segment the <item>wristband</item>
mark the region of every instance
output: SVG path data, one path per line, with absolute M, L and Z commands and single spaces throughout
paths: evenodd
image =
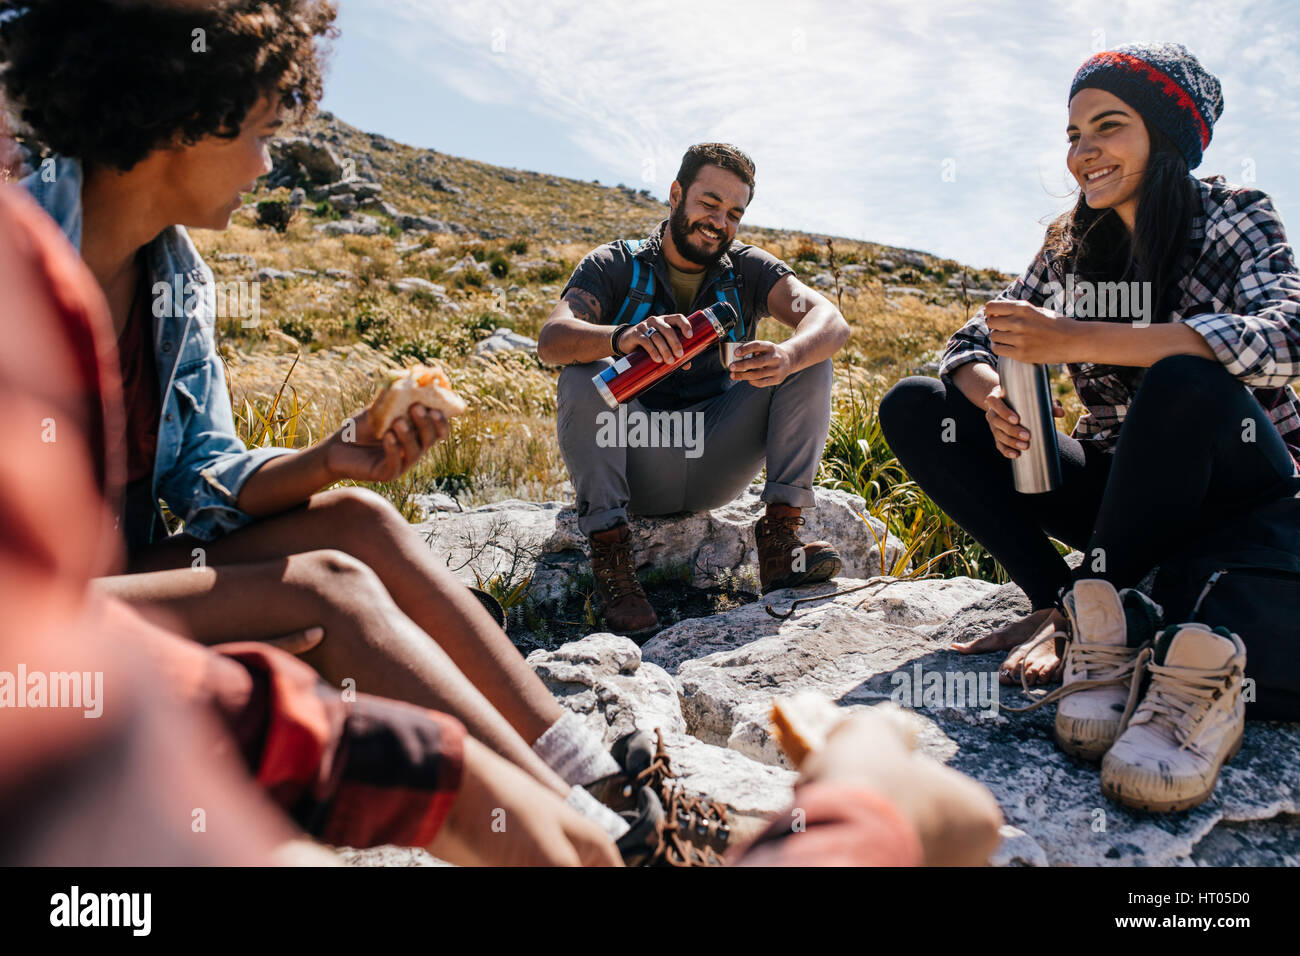
M 617 344 L 617 339 L 621 332 L 626 330 L 627 327 L 622 325 L 616 325 L 611 335 L 610 340 L 611 349 L 613 357 L 618 358 L 625 357 L 627 353 L 621 351 Z

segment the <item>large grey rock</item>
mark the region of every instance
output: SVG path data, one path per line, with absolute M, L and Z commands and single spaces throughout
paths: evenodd
M 474 350 L 478 354 L 484 354 L 500 351 L 525 350 L 535 350 L 537 345 L 536 340 L 516 333 L 507 328 L 497 328 L 492 335 L 476 344 Z
M 393 283 L 399 290 L 409 292 L 423 292 L 436 298 L 442 299 L 446 297 L 446 288 L 427 279 L 408 276 L 397 280 Z
M 407 231 L 419 232 L 448 233 L 454 231 L 453 227 L 443 221 L 428 216 L 406 213 L 395 212 L 394 216 L 400 229 Z
M 340 179 L 343 174 L 343 167 L 337 155 L 330 146 L 301 137 L 272 140 L 271 151 L 278 164 L 299 164 L 313 183 L 330 183 Z
M 921 749 L 989 786 L 1007 818 L 1006 839 L 993 860 L 1006 865 L 1078 865 L 1261 862 L 1300 864 L 1300 830 L 1293 815 L 1300 811 L 1300 725 L 1249 723 L 1242 753 L 1224 770 L 1214 796 L 1201 807 L 1183 814 L 1136 814 L 1101 797 L 1097 767 L 1067 757 L 1052 742 L 1053 707 L 1025 715 L 1007 713 L 1000 704 L 1023 701 L 1023 694 L 995 683 L 1002 654 L 963 656 L 947 648 L 950 639 L 983 633 L 1012 617 L 1018 599 L 1011 589 L 963 579 L 895 584 L 800 606 L 787 621 L 773 620 L 758 604 L 670 627 L 643 646 L 643 666 L 658 664 L 677 681 L 689 734 L 771 765 L 785 765 L 766 723 L 773 694 L 816 689 L 850 710 L 888 699 L 914 707 L 926 726 L 920 737 Z M 787 596 L 778 591 L 762 600 L 784 611 Z M 974 598 L 953 614 L 951 605 L 964 597 Z M 957 688 L 976 692 L 964 700 L 954 695 Z M 1233 860 L 1233 847 L 1242 847 L 1242 859 Z M 864 593 L 873 595 L 861 606 L 855 603 Z
M 578 527 L 575 509 L 558 502 L 536 503 L 511 500 L 452 515 L 444 514 L 417 527 L 467 583 L 474 583 L 476 571 L 481 578 L 526 566 L 533 570 L 529 597 L 543 605 L 561 600 L 575 576 L 587 567 L 588 544 Z M 719 586 L 733 581 L 738 574 L 754 574 L 757 563 L 752 527 L 765 510 L 758 494 L 762 486 L 752 485 L 732 503 L 709 512 L 652 517 L 634 516 L 630 522 L 639 568 L 682 569 L 696 587 Z M 844 560 L 843 576 L 865 578 L 880 574 L 882 565 L 878 540 L 885 545 L 884 568 L 891 568 L 903 548 L 897 538 L 887 537 L 882 523 L 871 517 L 870 529 L 857 514 L 866 512 L 863 499 L 839 490 L 814 488 L 818 508 L 806 510 L 805 540 L 824 539 L 834 542 Z
M 595 634 L 552 651 L 534 651 L 527 659 L 547 686 L 567 708 L 578 714 L 608 744 L 634 729 L 662 733 L 674 770 L 686 787 L 727 803 L 734 811 L 751 816 L 765 816 L 778 811 L 790 802 L 794 775 L 791 771 L 756 762 L 733 750 L 705 743 L 686 734 L 675 683 L 660 667 L 642 661 L 639 647 L 626 638 L 610 634 Z
M 314 226 L 314 230 L 328 236 L 347 235 L 356 235 L 367 236 L 378 235 L 382 231 L 379 221 L 375 217 L 363 214 L 358 214 L 352 219 L 332 221 Z

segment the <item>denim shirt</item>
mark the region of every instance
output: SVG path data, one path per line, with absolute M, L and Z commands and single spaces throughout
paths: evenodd
M 235 506 L 240 492 L 248 477 L 267 460 L 293 451 L 281 448 L 247 448 L 237 435 L 222 362 L 216 352 L 214 336 L 216 312 L 213 276 L 182 226 L 165 228 L 146 248 L 146 268 L 153 305 L 153 348 L 161 391 L 161 413 L 152 483 L 154 510 L 148 530 L 130 529 L 129 539 L 156 541 L 166 528 L 157 500 L 163 499 L 172 513 L 184 521 L 184 532 L 207 541 L 254 520 Z M 21 182 L 79 251 L 82 238 L 82 170 L 79 160 L 56 157 Z M 169 290 L 165 295 L 154 294 L 160 283 Z

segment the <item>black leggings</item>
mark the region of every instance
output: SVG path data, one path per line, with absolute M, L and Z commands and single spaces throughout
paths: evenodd
M 1011 462 L 997 450 L 986 416 L 957 389 L 931 377 L 906 377 L 881 400 L 879 414 L 885 438 L 911 477 L 953 519 L 988 550 L 1029 597 L 1035 610 L 1053 606 L 1059 589 L 1082 577 L 1107 579 L 1117 588 L 1136 586 L 1159 560 L 1193 539 L 1210 518 L 1221 520 L 1296 491 L 1295 464 L 1279 433 L 1250 391 L 1215 361 L 1182 354 L 1163 359 L 1149 369 L 1131 403 L 1113 454 L 1058 433 L 1063 482 L 1055 492 L 1022 495 L 1013 489 Z M 1084 562 L 1072 573 L 1048 535 L 1084 552 Z

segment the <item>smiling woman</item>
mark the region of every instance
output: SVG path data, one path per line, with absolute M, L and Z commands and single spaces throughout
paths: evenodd
M 1219 82 L 1180 44 L 1147 44 L 1098 53 L 1079 68 L 1069 92 L 1067 164 L 1080 189 L 1077 204 L 1049 226 L 1039 255 L 1020 278 L 951 337 L 941 365 L 941 380 L 907 378 L 886 396 L 879 411 L 887 438 L 909 472 L 941 506 L 992 552 L 1031 598 L 1033 614 L 962 649 L 969 652 L 1008 648 L 1067 627 L 1061 599 L 1080 578 L 1099 577 L 1117 588 L 1134 587 L 1159 560 L 1185 546 L 1188 530 L 1224 511 L 1242 513 L 1293 491 L 1300 452 L 1300 402 L 1288 382 L 1300 375 L 1300 282 L 1293 253 L 1268 195 L 1193 176 L 1224 104 Z M 1070 436 L 1058 435 L 1066 483 L 1055 492 L 1023 496 L 1012 489 L 1007 461 L 1029 448 L 1029 435 L 1005 399 L 996 369 L 1003 356 L 1030 363 L 1067 365 L 1086 412 Z M 1003 678 L 1044 682 L 1061 674 L 1061 660 L 1046 641 L 1008 657 Z M 1094 293 L 1141 307 L 1117 314 L 1074 309 Z M 1048 535 L 1084 551 L 1090 559 L 1072 573 Z M 939 443 L 940 422 L 952 418 L 977 440 Z M 1109 294 L 1131 285 L 1142 294 L 1119 297 Z

